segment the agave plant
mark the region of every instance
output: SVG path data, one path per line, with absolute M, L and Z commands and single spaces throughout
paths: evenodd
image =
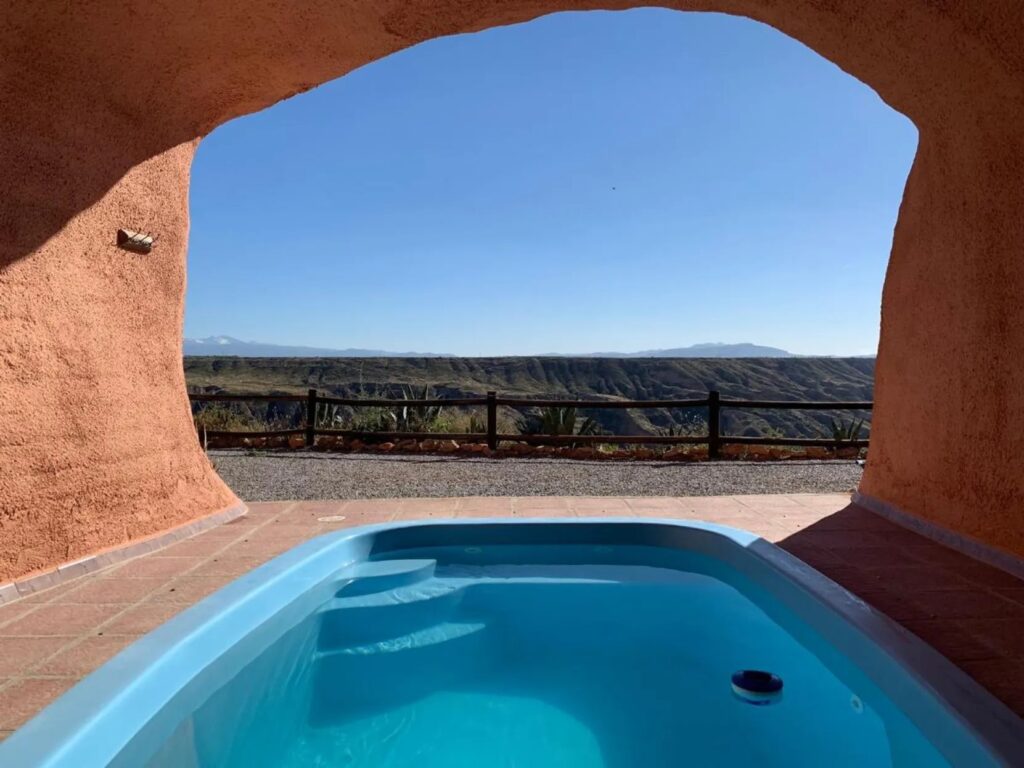
M 848 422 L 844 420 L 831 420 L 831 437 L 836 442 L 851 442 L 858 439 L 866 420 L 862 418 Z
M 707 427 L 705 422 L 701 420 L 696 420 L 688 424 L 678 425 L 673 425 L 657 428 L 656 434 L 665 437 L 690 436 L 703 435 L 707 433 Z
M 534 435 L 550 435 L 554 436 L 569 435 L 595 435 L 601 432 L 598 424 L 592 417 L 585 417 L 577 423 L 577 408 L 573 406 L 553 406 L 541 409 L 540 413 L 521 417 L 518 421 L 519 430 L 521 434 Z
M 390 412 L 396 431 L 428 431 L 430 427 L 438 421 L 443 410 L 443 406 L 439 405 L 428 406 L 424 405 L 415 405 L 410 402 L 410 404 L 396 407 Z M 433 393 L 430 384 L 424 386 L 421 395 L 417 398 L 410 385 L 404 385 L 400 391 L 402 399 L 411 401 L 432 399 Z
M 394 426 L 393 412 L 390 408 L 375 406 L 364 406 L 360 405 L 345 412 L 337 417 L 339 425 L 356 431 L 371 432 L 391 431 Z M 377 384 L 369 385 L 363 380 L 361 367 L 358 382 L 352 395 L 355 399 L 364 400 L 384 399 L 388 397 L 388 392 Z
M 317 406 L 315 421 L 317 428 L 326 429 L 341 428 L 345 422 L 344 414 L 340 406 L 336 404 L 317 402 Z

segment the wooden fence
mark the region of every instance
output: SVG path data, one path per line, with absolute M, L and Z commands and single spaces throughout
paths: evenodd
M 722 398 L 718 391 L 711 390 L 706 398 L 683 400 L 618 400 L 608 401 L 541 399 L 499 397 L 496 392 L 488 392 L 485 397 L 418 399 L 374 399 L 329 397 L 309 388 L 307 395 L 223 394 L 189 394 L 191 402 L 243 402 L 264 401 L 305 403 L 304 427 L 295 429 L 258 432 L 234 431 L 206 431 L 207 438 L 238 436 L 253 438 L 304 435 L 305 446 L 314 446 L 317 434 L 376 440 L 430 439 L 486 442 L 493 451 L 501 441 L 512 441 L 536 445 L 635 444 L 707 444 L 709 459 L 719 458 L 722 445 L 732 444 L 812 447 L 868 447 L 869 439 L 755 437 L 721 434 L 721 413 L 723 409 L 789 410 L 872 410 L 872 401 L 834 402 L 745 400 Z M 504 434 L 497 431 L 497 410 L 499 406 L 518 408 L 574 407 L 578 410 L 617 409 L 680 409 L 703 408 L 707 410 L 708 435 L 580 435 Z M 316 422 L 317 409 L 320 404 L 354 407 L 482 407 L 486 409 L 486 433 L 391 432 L 318 428 Z

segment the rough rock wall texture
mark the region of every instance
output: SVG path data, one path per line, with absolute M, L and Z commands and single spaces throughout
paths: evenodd
M 517 22 L 558 10 L 617 9 L 640 3 L 558 0 L 315 0 L 298 4 L 266 0 L 158 3 L 141 0 L 99 3 L 15 3 L 0 11 L 0 171 L 0 396 L 0 581 L 203 516 L 237 502 L 205 460 L 191 429 L 180 360 L 190 161 L 198 139 L 228 119 L 263 108 L 423 39 Z M 669 7 L 744 14 L 792 35 L 867 84 L 918 125 L 920 146 L 901 209 L 884 295 L 872 456 L 861 490 L 912 513 L 1024 555 L 1024 257 L 1024 13 L 1018 0 L 682 0 Z M 113 247 L 118 227 L 141 229 L 161 237 L 151 256 L 135 256 Z

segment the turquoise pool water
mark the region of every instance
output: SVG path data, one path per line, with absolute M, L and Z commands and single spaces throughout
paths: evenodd
M 484 766 L 623 768 L 634 766 L 939 766 L 947 763 L 905 717 L 851 667 L 834 669 L 728 581 L 739 578 L 713 562 L 692 556 L 684 564 L 694 571 L 607 562 L 650 559 L 650 554 L 604 547 L 599 552 L 564 548 L 552 555 L 575 564 L 536 563 L 514 566 L 526 553 L 500 548 L 415 551 L 402 559 L 368 564 L 324 606 L 198 711 L 189 721 L 201 766 L 350 766 L 354 768 L 477 768 Z M 753 706 L 734 695 L 729 681 L 734 671 L 747 668 L 769 669 L 784 678 L 784 697 L 771 706 Z M 181 753 L 173 752 L 157 764 L 180 765 Z M 473 564 L 487 556 L 494 564 Z
M 54 703 L 0 746 L 3 768 L 256 768 L 526 768 L 793 767 L 1007 765 L 1024 753 L 1023 729 L 1018 719 L 945 660 L 846 592 L 775 547 L 747 533 L 698 523 L 606 521 L 405 523 L 348 530 L 308 542 L 231 584 L 131 646 Z M 782 694 L 759 706 L 733 677 L 739 670 L 765 670 L 783 679 Z

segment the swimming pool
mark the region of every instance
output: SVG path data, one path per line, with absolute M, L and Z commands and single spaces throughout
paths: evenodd
M 0 745 L 0 762 L 5 768 L 103 765 L 197 768 L 209 766 L 374 766 L 508 766 L 602 768 L 693 765 L 738 766 L 978 766 L 1008 764 L 1024 752 L 1020 720 L 947 661 L 824 577 L 765 541 L 733 529 L 678 521 L 562 520 L 405 523 L 351 529 L 312 540 L 245 576 L 140 640 L 85 680 Z

